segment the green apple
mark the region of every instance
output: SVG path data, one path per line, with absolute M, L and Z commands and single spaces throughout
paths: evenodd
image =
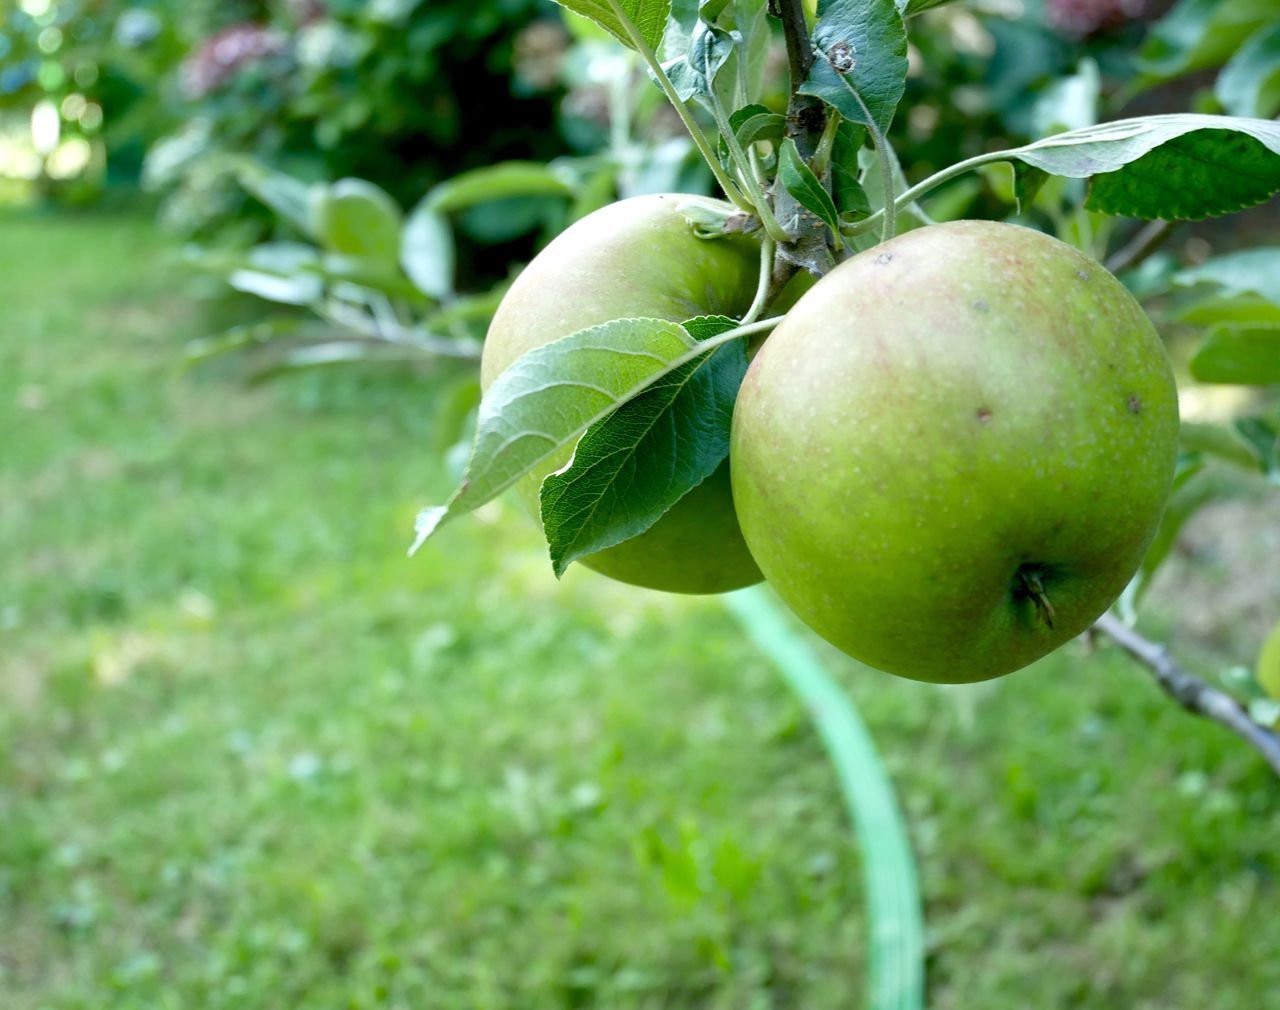
M 770 583 L 802 619 L 837 647 L 868 664 L 913 679 L 952 683 L 988 679 L 1025 666 L 1086 629 L 1113 601 L 1135 572 L 1157 527 L 1173 478 L 1179 424 L 1174 379 L 1161 341 L 1136 300 L 1099 264 L 1044 233 L 1006 224 L 964 221 L 915 230 L 842 263 L 801 298 L 753 360 L 735 407 L 730 458 L 737 513 L 748 545 Z
M 759 268 L 759 245 L 744 237 L 699 240 L 676 208 L 684 196 L 652 195 L 623 200 L 586 216 L 553 240 L 521 273 L 500 304 L 486 337 L 481 366 L 481 387 L 486 389 L 503 370 L 528 351 L 589 326 L 624 317 L 654 317 L 678 322 L 704 313 L 741 317 L 754 298 Z M 674 506 L 645 534 L 582 559 L 587 567 L 621 581 L 654 589 L 686 593 L 718 593 L 757 582 L 762 578 L 747 549 L 736 521 L 727 462 Z M 517 490 L 535 516 L 539 513 L 538 496 L 543 477 L 567 463 L 571 448 L 550 457 L 517 484 Z

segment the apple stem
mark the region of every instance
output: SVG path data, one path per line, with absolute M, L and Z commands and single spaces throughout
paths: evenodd
M 1021 589 L 1031 600 L 1035 606 L 1037 613 L 1051 631 L 1054 627 L 1055 611 L 1044 587 L 1039 573 L 1033 569 L 1019 568 L 1018 577 Z

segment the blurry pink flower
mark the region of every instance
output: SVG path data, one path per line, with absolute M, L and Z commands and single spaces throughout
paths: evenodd
M 243 68 L 266 57 L 274 55 L 284 50 L 287 40 L 283 33 L 269 27 L 248 23 L 243 23 L 226 28 L 207 39 L 183 64 L 180 74 L 183 91 L 189 98 L 199 98 L 222 86 Z
M 306 25 L 323 17 L 328 13 L 324 0 L 287 0 L 286 6 L 293 20 L 299 25 Z
M 1121 25 L 1143 15 L 1147 0 L 1047 0 L 1046 14 L 1049 24 L 1060 33 L 1077 37 L 1086 37 Z

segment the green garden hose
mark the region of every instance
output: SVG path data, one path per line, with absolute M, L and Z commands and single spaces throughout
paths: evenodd
M 922 1010 L 924 997 L 923 922 L 914 857 L 895 793 L 872 740 L 852 702 L 833 681 L 806 642 L 792 630 L 777 603 L 763 587 L 753 587 L 725 595 L 726 604 L 747 633 L 780 670 L 786 682 L 807 707 L 835 767 L 847 807 L 854 822 L 863 857 L 869 933 L 869 1010 Z

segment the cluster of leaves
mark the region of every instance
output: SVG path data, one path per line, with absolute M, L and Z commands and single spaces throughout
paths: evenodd
M 406 205 L 452 173 L 514 157 L 549 159 L 564 150 L 555 124 L 555 82 L 535 87 L 517 73 L 517 43 L 548 9 L 538 0 L 483 0 L 479 2 L 403 0 L 371 4 L 358 0 L 297 0 L 289 4 L 210 5 L 203 18 L 184 12 L 179 23 L 191 52 L 167 90 L 184 125 L 159 144 L 149 160 L 147 182 L 167 195 L 167 220 L 190 236 L 205 239 L 224 232 L 229 222 L 244 222 L 248 234 L 261 234 L 267 222 L 235 184 L 236 157 L 249 156 L 308 181 L 356 176 L 374 181 Z M 219 54 L 236 31 L 261 35 L 262 46 L 243 45 L 244 57 L 227 66 Z M 561 38 L 551 21 L 552 47 Z
M 1055 127 L 1072 129 L 963 160 L 910 187 L 889 137 L 907 86 L 907 43 L 913 8 L 886 0 L 831 0 L 818 4 L 810 30 L 814 65 L 795 92 L 819 100 L 826 124 L 819 142 L 806 144 L 769 96 L 765 68 L 774 34 L 761 5 L 739 0 L 566 3 L 639 54 L 676 107 L 736 211 L 691 200 L 684 210 L 702 235 L 726 227 L 756 229 L 766 276 L 774 252 L 816 272 L 890 234 L 957 215 L 962 206 L 932 192 L 975 171 L 1029 223 L 1036 223 L 1102 259 L 1117 236 L 1116 216 L 1169 221 L 1224 214 L 1265 201 L 1280 188 L 1280 125 L 1261 119 L 1195 114 L 1157 116 L 1096 124 L 1103 101 L 1095 68 L 1060 81 Z M 679 323 L 626 318 L 582 331 L 527 354 L 498 379 L 476 412 L 474 446 L 459 490 L 448 503 L 421 513 L 418 540 L 494 497 L 555 453 L 574 449 L 571 463 L 542 484 L 542 521 L 557 575 L 579 557 L 643 533 L 726 458 L 732 402 L 746 365 L 741 338 L 770 328 L 758 305 L 742 320 L 700 317 Z M 394 199 L 355 180 L 311 188 L 271 175 L 295 196 L 280 204 L 262 182 L 245 181 L 281 213 L 290 201 L 306 211 L 285 215 L 316 244 L 267 243 L 232 268 L 231 283 L 269 298 L 312 308 L 329 326 L 305 347 L 283 343 L 289 367 L 371 356 L 470 355 L 502 289 L 461 299 L 453 290 L 454 245 L 447 216 L 489 201 L 515 197 L 553 200 L 560 211 L 548 220 L 548 234 L 611 198 L 629 155 L 615 151 L 539 167 L 512 163 L 470 173 L 434 188 L 402 223 Z M 1171 291 L 1209 284 L 1215 293 L 1178 304 L 1171 322 L 1207 328 L 1189 367 L 1195 380 L 1262 387 L 1279 382 L 1280 295 L 1271 281 L 1280 271 L 1274 250 L 1254 250 L 1181 271 L 1160 257 L 1127 277 L 1133 289 L 1159 309 Z M 1279 418 L 1267 399 L 1228 425 L 1187 425 L 1182 469 L 1168 519 L 1123 605 L 1136 605 L 1187 518 L 1222 488 L 1213 475 L 1224 465 L 1276 482 Z M 198 353 L 285 334 L 295 342 L 302 326 L 294 317 L 275 329 L 229 335 Z
M 807 163 L 788 139 L 777 140 L 778 123 L 751 99 L 749 20 L 734 3 L 702 3 L 696 11 L 700 28 L 681 22 L 690 10 L 642 0 L 629 3 L 567 3 L 649 58 L 657 79 L 677 101 L 696 99 L 713 110 L 729 158 L 714 161 L 727 194 L 759 217 L 762 232 L 794 245 L 804 213 L 825 227 L 828 246 L 839 256 L 866 242 L 873 225 L 885 236 L 894 234 L 896 213 L 911 214 L 917 198 L 961 172 L 1002 161 L 1014 165 L 1016 198 L 1028 204 L 1050 177 L 1089 181 L 1088 209 L 1149 219 L 1204 217 L 1259 203 L 1280 189 L 1280 125 L 1264 121 L 1190 115 L 1130 120 L 1076 130 L 958 164 L 902 192 L 900 170 L 885 137 L 905 87 L 908 7 L 888 0 L 833 0 L 819 4 L 811 38 L 815 56 L 808 78 L 796 90 L 820 98 L 829 111 L 823 144 Z M 529 353 L 497 380 L 480 407 L 474 451 L 460 489 L 446 506 L 425 510 L 419 524 L 420 540 L 447 520 L 481 505 L 554 453 L 591 437 L 613 412 L 691 362 L 710 360 L 713 349 L 767 325 L 751 322 L 699 340 L 698 325 L 630 319 L 593 327 Z M 764 194 L 770 157 L 776 158 L 776 189 L 786 193 L 802 213 L 780 221 Z M 614 542 L 634 534 L 633 508 L 599 512 L 597 522 L 627 519 L 626 530 L 596 530 L 596 542 Z M 832 153 L 841 134 L 841 188 L 857 195 L 838 206 L 832 195 Z M 654 57 L 666 35 L 702 41 L 660 64 Z M 686 443 L 715 436 L 715 425 L 704 418 L 690 420 Z M 574 460 L 556 481 L 587 480 L 589 461 Z M 726 94 L 744 103 L 729 114 L 723 106 Z M 583 388 L 600 391 L 600 396 L 584 397 Z M 653 508 L 650 525 L 663 513 Z M 858 150 L 868 138 L 871 152 Z
M 452 222 L 471 209 L 514 199 L 541 199 L 558 211 L 559 221 L 589 209 L 590 189 L 572 163 L 505 162 L 463 173 L 432 188 L 406 215 L 391 194 L 365 179 L 349 178 L 330 184 L 304 182 L 248 160 L 239 162 L 237 176 L 244 188 L 277 216 L 294 238 L 261 242 L 244 252 L 193 248 L 191 256 L 199 266 L 225 277 L 230 286 L 286 308 L 282 314 L 189 344 L 188 359 L 194 363 L 230 352 L 251 351 L 250 372 L 257 379 L 287 371 L 354 361 L 429 362 L 440 358 L 475 362 L 487 322 L 506 288 L 505 280 L 480 293 L 460 293 L 456 267 L 458 247 Z

